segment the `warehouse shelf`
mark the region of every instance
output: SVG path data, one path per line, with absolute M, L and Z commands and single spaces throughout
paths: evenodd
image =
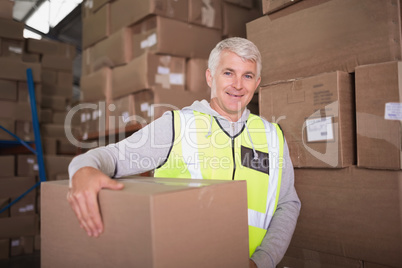
M 22 145 L 28 150 L 35 154 L 37 158 L 39 170 L 39 181 L 26 191 L 3 208 L 0 208 L 0 213 L 5 211 L 20 200 L 26 195 L 41 184 L 42 182 L 46 181 L 46 175 L 43 154 L 41 138 L 36 104 L 36 100 L 34 84 L 32 73 L 32 69 L 28 68 L 26 72 L 29 94 L 33 127 L 35 140 L 33 141 L 25 141 L 21 139 L 16 135 L 2 126 L 0 125 L 1 130 L 6 132 L 16 139 L 12 141 L 6 140 L 0 141 L 0 148 L 7 148 L 9 149 L 14 147 L 21 148 Z M 35 145 L 31 146 L 30 144 Z

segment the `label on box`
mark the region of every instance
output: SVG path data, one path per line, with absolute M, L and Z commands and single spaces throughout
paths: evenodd
M 141 112 L 143 112 L 148 111 L 149 107 L 149 106 L 148 102 L 144 102 L 146 103 L 141 103 L 140 108 Z
M 385 108 L 385 113 L 384 118 L 387 120 L 402 120 L 402 103 L 386 103 Z
M 24 213 L 29 211 L 33 211 L 34 209 L 34 205 L 32 204 L 28 204 L 30 205 L 27 205 L 24 207 L 19 208 L 18 210 L 20 213 Z
M 158 66 L 157 70 L 158 74 L 168 74 L 170 73 L 170 69 L 166 67 Z
M 86 120 L 86 114 L 84 113 L 82 114 L 81 115 L 81 123 L 84 123 Z
M 20 244 L 20 240 L 11 240 L 11 247 L 18 247 Z
M 140 47 L 141 45 L 141 49 L 143 49 L 154 46 L 157 42 L 157 37 L 156 33 L 153 33 L 144 40 L 142 41 L 141 42 Z
M 123 112 L 122 115 L 122 119 L 124 123 L 127 123 L 129 121 L 129 117 L 130 117 L 128 112 Z
M 184 83 L 184 78 L 183 74 L 176 73 L 172 73 L 171 75 L 170 73 L 169 80 L 170 80 L 170 84 L 175 85 L 183 85 Z
M 9 51 L 17 54 L 22 54 L 22 49 L 21 47 L 11 46 L 9 47 Z
M 33 166 L 33 170 L 36 171 L 40 170 L 39 169 L 38 164 L 34 164 Z
M 32 158 L 27 158 L 27 163 L 30 164 L 34 164 L 35 162 L 36 161 Z
M 332 140 L 334 139 L 332 123 L 332 117 L 322 117 L 324 118 L 322 118 L 306 119 L 307 139 L 308 142 L 324 141 Z

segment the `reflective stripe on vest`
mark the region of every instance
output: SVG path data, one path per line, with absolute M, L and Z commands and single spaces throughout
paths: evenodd
M 247 121 L 247 127 L 243 129 L 239 135 L 231 137 L 221 129 L 214 117 L 211 124 L 211 116 L 197 112 L 185 111 L 173 111 L 174 123 L 175 141 L 167 161 L 155 171 L 155 177 L 169 177 L 202 179 L 239 180 L 243 179 L 247 181 L 249 240 L 250 257 L 261 243 L 277 206 L 282 174 L 283 136 L 279 126 L 268 122 L 255 115 L 250 115 Z M 251 154 L 246 154 L 245 159 L 241 158 L 242 150 L 252 151 L 253 145 L 260 158 L 265 154 L 269 155 L 269 172 L 266 173 L 243 166 L 247 157 L 255 157 Z

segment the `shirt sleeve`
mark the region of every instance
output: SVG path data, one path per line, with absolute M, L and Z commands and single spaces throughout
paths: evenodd
M 254 253 L 251 258 L 259 268 L 275 268 L 277 264 L 281 261 L 289 245 L 294 232 L 298 217 L 300 212 L 301 204 L 294 186 L 294 172 L 288 149 L 288 146 L 285 139 L 284 150 L 284 164 L 282 172 L 282 179 L 279 197 L 277 207 L 269 226 L 266 234 L 261 244 Z
M 172 112 L 166 112 L 163 116 L 155 120 L 143 128 L 137 131 L 130 136 L 120 142 L 96 148 L 75 157 L 71 162 L 69 166 L 69 174 L 70 180 L 81 167 L 92 167 L 97 169 L 109 176 L 115 178 L 137 174 L 152 170 L 160 166 L 167 159 L 172 142 L 173 136 Z

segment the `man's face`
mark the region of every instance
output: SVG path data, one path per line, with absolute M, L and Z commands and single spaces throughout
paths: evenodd
M 211 98 L 211 107 L 221 115 L 227 117 L 232 121 L 237 121 L 241 116 L 245 108 L 252 98 L 256 89 L 260 82 L 260 78 L 256 79 L 257 73 L 257 66 L 255 62 L 249 61 L 244 61 L 235 53 L 228 51 L 223 51 L 221 54 L 220 60 L 213 76 L 209 68 L 206 72 L 206 77 L 208 85 L 210 86 L 212 91 Z

